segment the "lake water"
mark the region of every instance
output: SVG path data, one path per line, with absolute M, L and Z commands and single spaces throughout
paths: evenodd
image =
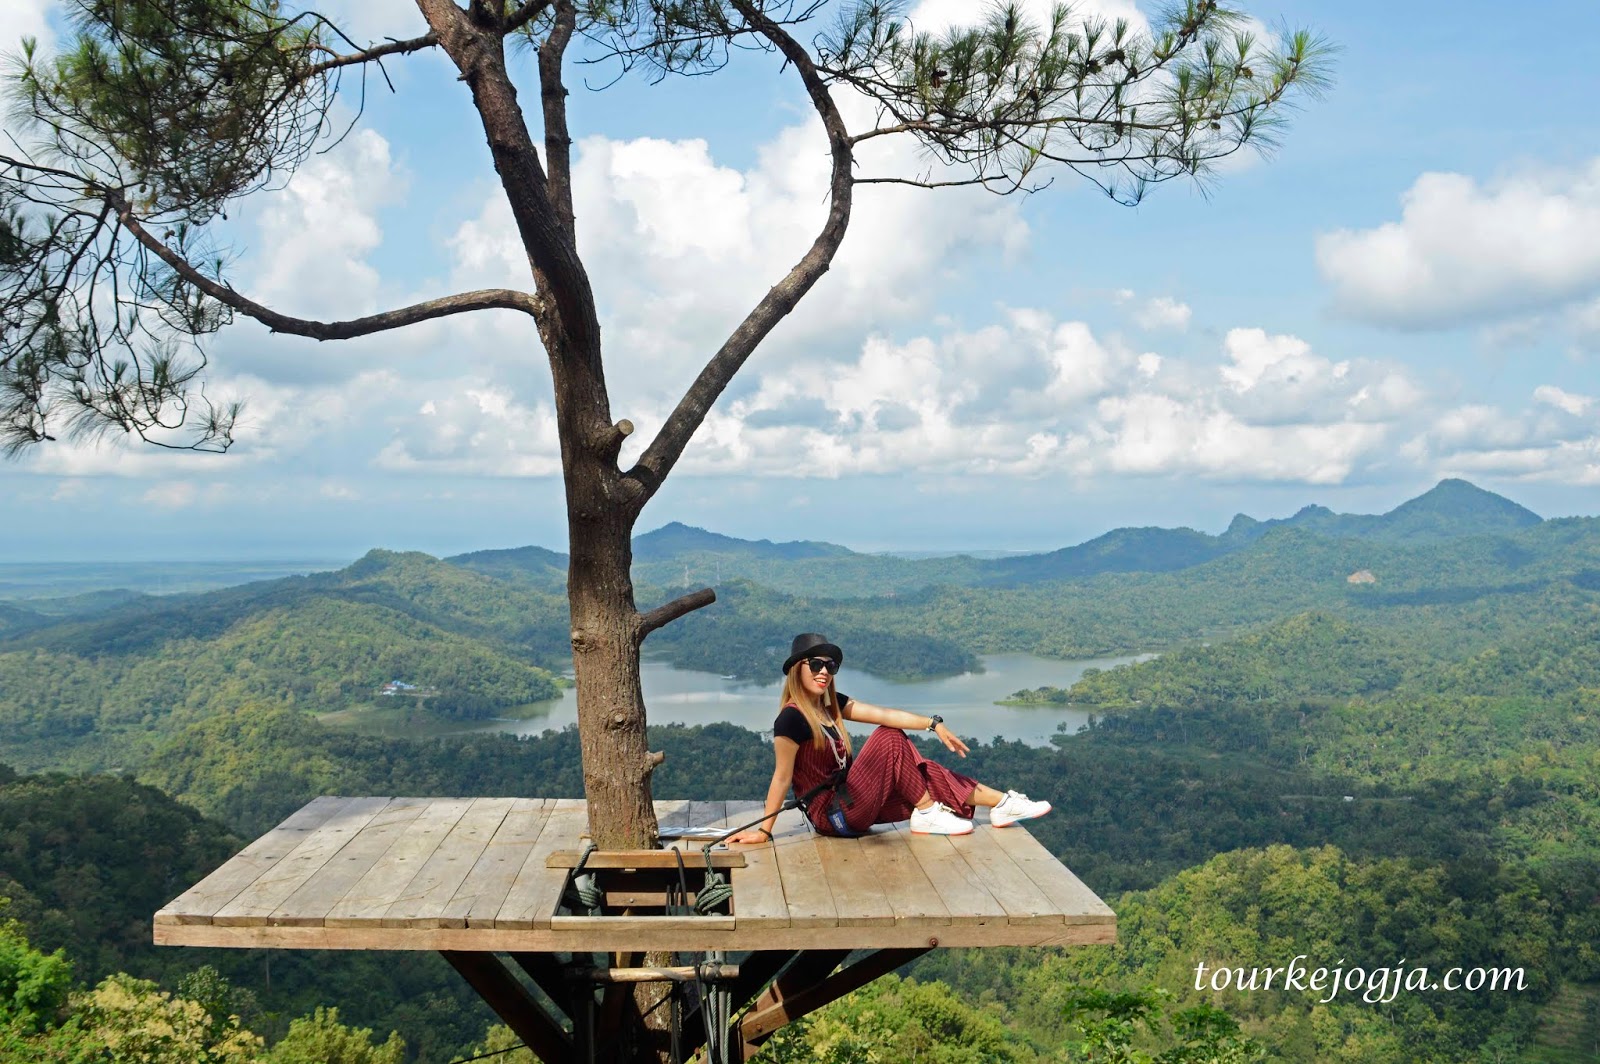
M 1089 711 L 1074 708 L 1001 706 L 992 704 L 1018 690 L 1047 686 L 1068 687 L 1089 667 L 1107 668 L 1149 656 L 1069 661 L 1047 659 L 1025 654 L 1000 654 L 981 657 L 984 671 L 933 680 L 899 683 L 845 670 L 838 681 L 841 692 L 873 704 L 943 716 L 957 735 L 987 741 L 997 737 L 1045 746 L 1061 724 L 1073 733 L 1088 721 Z M 753 684 L 731 680 L 715 674 L 679 669 L 665 663 L 645 661 L 641 677 L 650 723 L 697 725 L 726 721 L 757 731 L 769 731 L 777 711 L 779 683 Z M 480 722 L 456 730 L 502 731 L 520 735 L 534 735 L 576 723 L 576 690 L 568 689 L 563 698 L 523 708 L 514 719 Z

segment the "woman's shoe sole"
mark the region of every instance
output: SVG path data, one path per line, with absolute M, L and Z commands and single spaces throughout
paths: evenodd
M 1019 817 L 1007 820 L 1002 823 L 998 823 L 991 821 L 991 826 L 997 828 L 1005 828 L 1027 820 L 1037 819 L 1047 814 L 1052 811 L 1053 806 L 1038 813 L 1023 817 Z

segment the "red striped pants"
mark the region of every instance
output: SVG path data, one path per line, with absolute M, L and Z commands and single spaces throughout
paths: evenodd
M 908 819 L 918 800 L 926 793 L 964 819 L 972 817 L 975 808 L 969 803 L 978 782 L 923 757 L 902 730 L 880 725 L 876 728 L 850 762 L 846 788 L 850 802 L 842 805 L 846 822 L 853 832 L 864 832 L 874 824 L 899 822 Z M 824 834 L 833 832 L 826 816 L 834 797 L 829 792 L 810 804 L 811 822 Z

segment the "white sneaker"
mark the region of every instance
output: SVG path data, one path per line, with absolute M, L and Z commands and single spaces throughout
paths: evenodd
M 1020 821 L 1036 818 L 1050 812 L 1052 807 L 1049 802 L 1030 800 L 1025 794 L 1008 790 L 1000 803 L 990 809 L 989 817 L 991 825 L 998 828 L 1004 828 Z
M 963 835 L 973 832 L 973 822 L 958 817 L 948 807 L 936 802 L 928 808 L 913 810 L 909 822 L 911 832 L 917 834 L 950 835 Z

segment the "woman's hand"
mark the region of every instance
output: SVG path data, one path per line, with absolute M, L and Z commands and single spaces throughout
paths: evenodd
M 770 836 L 760 829 L 749 829 L 731 837 L 727 841 L 734 844 L 747 845 L 761 844 L 770 841 Z
M 969 748 L 965 742 L 948 728 L 944 723 L 940 722 L 935 726 L 934 733 L 945 745 L 948 749 L 958 754 L 963 758 L 967 756 Z

